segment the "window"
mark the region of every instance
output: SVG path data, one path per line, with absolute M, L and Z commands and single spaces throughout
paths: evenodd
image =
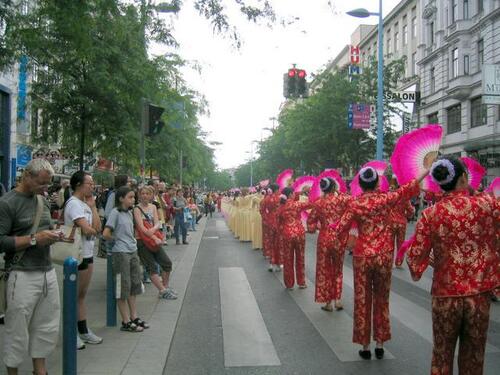
M 429 44 L 430 46 L 434 45 L 434 22 L 430 22 L 429 25 Z
M 413 17 L 411 23 L 412 21 L 412 38 L 416 38 L 417 34 L 417 18 L 415 17 Z
M 31 111 L 31 133 L 32 141 L 39 136 L 39 115 L 38 110 L 36 107 L 32 106 Z
M 480 71 L 482 67 L 484 60 L 484 44 L 483 39 L 481 39 L 477 42 L 478 60 L 478 71 Z
M 479 98 L 472 99 L 471 102 L 471 127 L 477 127 L 483 125 L 485 125 L 487 121 L 487 107 L 482 102 L 482 97 L 477 97 Z
M 411 56 L 412 71 L 412 75 L 416 75 L 417 73 L 417 63 L 416 52 L 414 52 Z
M 403 27 L 403 46 L 406 46 L 408 43 L 408 27 L 409 26 L 405 25 Z
M 399 40 L 399 33 L 397 32 L 395 32 L 394 37 L 394 51 L 396 52 L 398 50 Z
M 467 0 L 463 0 L 463 19 L 469 19 L 469 1 Z
M 457 0 L 451 0 L 451 23 L 452 23 L 456 22 L 457 18 L 457 6 L 458 8 Z
M 388 38 L 387 41 L 387 54 L 389 54 L 393 51 L 392 50 L 391 38 Z
M 437 124 L 439 123 L 438 116 L 438 111 L 427 116 L 428 124 Z
M 432 67 L 430 70 L 430 92 L 433 93 L 435 92 L 435 85 L 436 81 L 435 74 L 435 67 Z
M 458 77 L 458 48 L 456 48 L 452 50 L 452 78 L 454 78 Z
M 19 5 L 21 6 L 20 11 L 22 15 L 27 15 L 29 11 L 29 4 L 28 0 L 23 0 L 21 4 Z
M 478 13 L 479 13 L 483 12 L 484 8 L 483 0 L 479 0 L 477 1 L 477 5 Z
M 464 75 L 469 75 L 469 57 L 468 55 L 464 55 Z
M 459 103 L 458 105 L 451 107 L 450 106 L 447 110 L 447 134 L 452 134 L 461 131 L 461 106 Z

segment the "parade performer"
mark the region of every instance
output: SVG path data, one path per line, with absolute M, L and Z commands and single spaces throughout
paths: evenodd
M 272 189 L 266 189 L 268 190 L 263 190 L 265 193 L 264 197 L 261 201 L 259 211 L 261 216 L 262 226 L 263 255 L 268 259 L 272 258 L 271 257 L 271 253 L 272 245 L 271 241 L 272 237 L 271 235 L 272 233 L 270 225 L 269 217 L 268 208 L 267 208 L 272 196 Z
M 393 224 L 393 228 L 394 240 L 396 244 L 396 251 L 400 251 L 401 247 L 405 240 L 407 225 L 409 219 L 415 215 L 415 209 L 412 204 L 410 200 L 406 200 L 397 205 L 391 210 L 390 215 L 391 220 Z M 400 268 L 404 259 L 404 253 L 402 256 L 396 257 L 395 262 L 395 266 Z M 395 191 L 398 187 L 397 183 L 394 178 L 391 182 L 391 190 Z
M 269 243 L 271 248 L 270 255 L 271 256 L 268 270 L 271 272 L 274 271 L 281 272 L 281 266 L 283 263 L 281 251 L 281 247 L 280 240 L 281 237 L 277 219 L 277 212 L 280 205 L 280 197 L 279 186 L 276 184 L 272 184 L 270 187 L 272 194 L 270 194 L 270 198 L 266 205 L 267 216 L 270 229 L 270 238 Z
M 355 291 L 354 308 L 353 342 L 360 344 L 364 347 L 358 353 L 364 359 L 371 359 L 370 342 L 370 336 L 372 324 L 372 308 L 373 310 L 373 337 L 376 342 L 375 356 L 379 359 L 383 358 L 384 352 L 383 343 L 391 338 L 389 315 L 389 301 L 394 245 L 391 223 L 389 219 L 389 211 L 403 200 L 407 200 L 419 193 L 419 182 L 427 175 L 427 171 L 417 180 L 410 182 L 394 192 L 385 192 L 376 191 L 379 183 L 379 177 L 377 171 L 372 167 L 368 166 L 361 169 L 359 173 L 359 183 L 364 193 L 350 203 L 339 223 L 337 229 L 342 243 L 346 240 L 348 232 L 353 222 L 357 222 L 359 234 L 353 253 L 354 287 Z
M 284 265 L 283 275 L 285 285 L 288 290 L 293 289 L 296 275 L 297 283 L 301 289 L 306 288 L 304 255 L 305 249 L 305 230 L 301 220 L 301 212 L 312 207 L 312 204 L 308 202 L 301 202 L 295 199 L 295 194 L 292 188 L 287 187 L 282 190 L 280 197 L 280 206 L 276 214 L 278 224 L 281 234 Z
M 431 374 L 447 375 L 453 373 L 453 362 L 456 343 L 459 338 L 458 368 L 460 374 L 478 375 L 483 373 L 484 356 L 489 318 L 490 298 L 493 291 L 500 286 L 500 250 L 495 241 L 500 237 L 500 203 L 487 195 L 470 195 L 466 171 L 462 162 L 454 158 L 442 158 L 432 164 L 431 175 L 445 193 L 437 203 L 423 211 L 420 219 L 417 223 L 415 237 L 408 251 L 407 260 L 413 279 L 417 282 L 430 264 L 434 268 L 432 290 L 433 352 L 431 368 Z
M 343 266 L 345 246 L 336 247 L 334 239 L 336 233 L 330 225 L 339 221 L 347 206 L 351 200 L 351 196 L 339 192 L 336 181 L 329 177 L 323 177 L 320 182 L 320 187 L 324 195 L 313 203 L 312 209 L 307 220 L 307 226 L 308 232 L 313 233 L 319 228 L 319 234 L 317 242 L 316 271 L 315 294 L 315 301 L 319 303 L 326 303 L 321 308 L 326 311 L 333 311 L 332 300 L 335 300 L 335 309 L 340 310 L 343 308 L 341 301 L 343 274 Z

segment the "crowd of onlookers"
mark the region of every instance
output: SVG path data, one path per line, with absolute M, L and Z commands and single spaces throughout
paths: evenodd
M 142 183 L 125 175 L 115 175 L 113 187 L 96 186 L 91 174 L 81 171 L 74 173 L 69 180 L 63 180 L 58 184 L 50 184 L 54 173 L 51 165 L 43 159 L 36 159 L 29 163 L 15 187 L 0 198 L 0 253 L 4 253 L 5 267 L 9 272 L 7 287 L 7 308 L 4 316 L 0 316 L 5 325 L 3 358 L 9 374 L 16 374 L 27 350 L 32 358 L 35 374 L 45 374 L 45 359 L 54 349 L 58 339 L 60 313 L 59 290 L 55 273 L 50 257 L 50 245 L 63 240 L 61 231 L 56 229 L 55 223 L 78 227 L 82 233 L 81 258 L 78 268 L 77 349 L 84 349 L 86 344 L 100 344 L 104 340 L 93 332 L 87 323 L 86 297 L 94 269 L 94 255 L 111 259 L 118 309 L 122 320 L 120 330 L 130 332 L 141 332 L 150 326 L 139 314 L 135 297 L 144 291 L 144 283 L 152 283 L 158 291 L 158 297 L 165 300 L 177 299 L 177 293 L 169 284 L 172 262 L 167 253 L 167 239 L 174 238 L 176 245 L 188 245 L 188 231 L 194 231 L 203 214 L 210 217 L 215 210 L 220 208 L 221 194 L 202 191 L 191 186 L 167 185 L 164 181 L 152 180 Z M 47 199 L 38 204 L 40 195 Z

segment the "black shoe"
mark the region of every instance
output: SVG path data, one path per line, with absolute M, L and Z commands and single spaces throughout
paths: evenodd
M 375 351 L 375 357 L 378 359 L 382 359 L 384 355 L 384 349 L 382 348 L 375 348 L 374 353 Z
M 361 358 L 365 359 L 366 360 L 370 360 L 371 358 L 371 351 L 369 350 L 359 350 L 359 352 L 358 352 Z
M 3 315 L 1 318 L 0 316 L 0 324 L 3 325 L 5 324 L 4 317 Z
M 180 245 L 180 241 L 177 240 L 176 243 L 176 245 Z
M 188 242 L 187 241 L 183 241 L 182 244 L 184 245 L 188 245 Z

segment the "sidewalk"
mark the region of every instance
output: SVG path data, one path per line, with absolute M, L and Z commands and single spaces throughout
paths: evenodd
M 197 227 L 197 232 L 188 232 L 188 239 L 189 245 L 175 245 L 175 240 L 168 240 L 167 252 L 173 263 L 173 271 L 170 278 L 170 286 L 178 292 L 178 300 L 166 300 L 158 299 L 156 288 L 151 284 L 146 284 L 146 292 L 137 299 L 138 310 L 139 316 L 148 322 L 151 328 L 139 333 L 121 332 L 119 328 L 121 320 L 117 312 L 117 327 L 106 327 L 106 260 L 96 257 L 94 261 L 94 274 L 87 297 L 89 327 L 99 336 L 103 337 L 104 341 L 99 345 L 87 345 L 86 349 L 78 351 L 77 368 L 78 374 L 87 375 L 135 375 L 139 374 L 150 375 L 161 375 L 168 355 L 192 269 L 206 224 L 206 219 L 202 219 Z M 61 334 L 57 348 L 48 360 L 48 374 L 62 374 L 62 327 Z M 32 374 L 32 366 L 31 361 L 28 357 L 20 368 L 19 374 Z M 59 282 L 62 307 L 62 267 L 56 266 Z M 0 354 L 3 350 L 3 342 L 4 326 L 0 324 Z M 6 369 L 1 361 L 0 366 L 0 375 L 6 374 Z

